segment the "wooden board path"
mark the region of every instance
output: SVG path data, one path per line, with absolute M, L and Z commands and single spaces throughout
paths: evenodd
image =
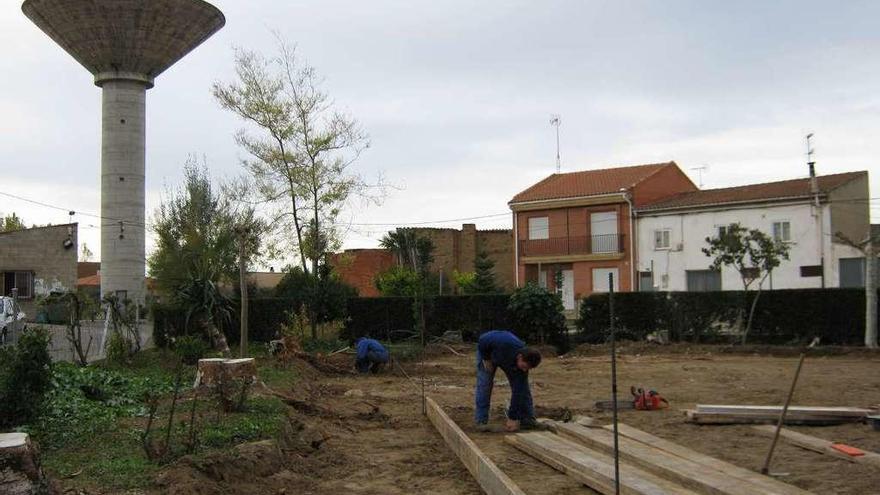
M 506 437 L 506 441 L 521 450 L 599 492 L 606 495 L 613 495 L 615 491 L 613 459 L 609 456 L 587 449 L 576 443 L 551 433 L 543 432 L 529 432 Z M 697 495 L 697 493 L 637 468 L 630 463 L 620 463 L 621 493 L 625 495 Z
M 757 493 L 783 495 L 804 495 L 810 493 L 796 487 L 779 482 L 758 484 L 726 474 L 714 468 L 622 435 L 619 439 L 619 451 L 621 459 L 634 464 L 641 468 L 700 493 L 718 495 L 753 495 Z M 613 433 L 603 429 L 594 429 L 563 423 L 556 423 L 556 430 L 559 434 L 569 437 L 587 446 L 609 454 L 613 453 Z
M 484 492 L 490 495 L 526 495 L 523 491 L 480 450 L 476 445 L 441 408 L 434 400 L 426 397 L 428 418 L 444 439 L 447 445 L 457 456 L 476 480 Z
M 668 453 L 707 467 L 731 477 L 743 480 L 771 493 L 775 492 L 797 494 L 807 493 L 801 489 L 753 471 L 692 450 L 680 445 L 635 428 L 625 424 L 618 424 L 619 434 Z M 603 427 L 611 432 L 611 425 Z
M 833 442 L 797 432 L 787 429 L 780 430 L 780 437 L 786 441 L 801 448 L 828 455 L 855 463 L 867 464 L 875 467 L 880 468 L 880 454 L 869 451 L 864 451 L 864 455 L 858 456 L 851 456 L 832 448 Z M 776 427 L 771 425 L 753 426 L 753 428 L 758 432 L 766 436 L 773 437 L 775 434 Z

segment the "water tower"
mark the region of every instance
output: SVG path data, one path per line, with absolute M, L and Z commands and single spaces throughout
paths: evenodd
M 101 217 L 101 295 L 115 294 L 142 303 L 144 299 L 145 247 L 145 91 L 152 88 L 156 77 L 225 25 L 223 13 L 209 3 L 199 0 L 26 0 L 22 5 L 23 13 L 76 60 L 94 75 L 94 83 L 102 89 Z

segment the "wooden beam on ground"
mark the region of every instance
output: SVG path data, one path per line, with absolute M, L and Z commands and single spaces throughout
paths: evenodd
M 774 493 L 801 494 L 806 493 L 801 489 L 753 471 L 692 450 L 688 448 L 625 424 L 619 424 L 618 429 L 621 436 L 637 441 L 663 451 L 669 454 L 680 457 L 714 470 L 728 476 L 742 480 L 761 489 L 761 493 Z M 604 426 L 605 429 L 610 430 L 612 426 Z
M 810 493 L 790 485 L 780 484 L 780 486 L 769 490 L 740 478 L 736 478 L 701 464 L 624 436 L 619 439 L 619 450 L 620 458 L 657 475 L 703 494 L 722 495 L 752 495 L 756 494 L 795 495 L 804 495 Z M 585 445 L 609 454 L 613 453 L 613 433 L 603 429 L 594 429 L 563 423 L 556 423 L 557 432 Z
M 604 495 L 614 495 L 615 489 L 613 459 L 609 456 L 587 449 L 580 445 L 554 434 L 543 432 L 530 432 L 506 437 L 506 441 L 514 446 Z M 628 463 L 620 463 L 621 487 L 622 495 L 696 495 L 698 493 L 639 469 Z
M 778 424 L 779 412 L 757 413 L 746 412 L 742 413 L 726 413 L 704 412 L 693 410 L 684 410 L 688 422 L 699 424 Z M 787 413 L 784 421 L 786 425 L 804 425 L 819 426 L 858 422 L 862 421 L 862 418 L 847 416 L 822 416 L 813 414 L 793 413 Z
M 832 448 L 833 442 L 787 429 L 780 430 L 780 437 L 790 443 L 799 447 L 819 453 L 825 454 L 851 462 L 871 465 L 880 469 L 880 454 L 868 451 L 864 451 L 864 455 L 858 456 L 851 456 Z M 766 436 L 774 436 L 776 427 L 769 425 L 753 427 L 756 431 Z
M 862 419 L 867 415 L 875 411 L 867 408 L 842 407 L 790 406 L 787 411 L 788 414 L 807 416 L 836 417 L 849 417 Z M 697 404 L 696 411 L 703 413 L 716 413 L 735 414 L 742 413 L 765 414 L 775 414 L 778 418 L 783 406 L 730 405 L 709 405 Z
M 434 400 L 426 397 L 428 418 L 444 439 L 447 445 L 457 456 L 476 480 L 484 492 L 490 495 L 526 495 L 523 491 L 481 451 L 474 443 L 455 423 Z

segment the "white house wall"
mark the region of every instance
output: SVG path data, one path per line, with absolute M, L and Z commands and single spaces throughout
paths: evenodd
M 653 216 L 640 215 L 637 222 L 638 238 L 638 271 L 653 271 L 655 287 L 659 290 L 682 291 L 687 290 L 686 270 L 707 270 L 711 261 L 700 249 L 707 246 L 706 237 L 716 235 L 719 226 L 738 223 L 748 228 L 756 228 L 772 236 L 772 223 L 779 221 L 789 221 L 791 230 L 790 258 L 774 270 L 772 277 L 772 289 L 795 288 L 821 288 L 821 277 L 801 277 L 800 267 L 820 264 L 820 235 L 825 255 L 825 287 L 838 287 L 839 257 L 859 257 L 859 252 L 850 247 L 832 242 L 829 207 L 822 205 L 823 229 L 821 235 L 809 204 L 791 204 L 770 206 L 740 207 L 685 213 L 675 213 Z M 742 290 L 742 282 L 738 272 L 726 266 L 722 271 L 722 290 Z M 654 231 L 659 229 L 670 229 L 670 249 L 654 250 Z M 668 276 L 667 286 L 661 285 L 663 274 Z M 771 288 L 771 282 L 768 278 L 764 288 Z

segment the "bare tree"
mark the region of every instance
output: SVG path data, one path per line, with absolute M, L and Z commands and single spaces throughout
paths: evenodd
M 297 250 L 303 271 L 315 274 L 324 255 L 339 246 L 339 234 L 336 224 L 339 214 L 353 196 L 379 201 L 383 192 L 371 196 L 372 188 L 358 175 L 351 172 L 350 167 L 368 145 L 367 137 L 355 119 L 335 109 L 329 95 L 320 88 L 321 80 L 313 67 L 296 56 L 295 49 L 278 37 L 278 56 L 268 58 L 256 52 L 239 48 L 235 50 L 236 82 L 213 84 L 213 94 L 222 107 L 233 112 L 251 124 L 252 130 L 241 129 L 236 135 L 236 141 L 251 157 L 243 162 L 249 176 L 254 203 L 266 205 L 272 210 L 270 224 L 278 235 L 284 236 L 293 231 L 295 239 L 286 239 Z

